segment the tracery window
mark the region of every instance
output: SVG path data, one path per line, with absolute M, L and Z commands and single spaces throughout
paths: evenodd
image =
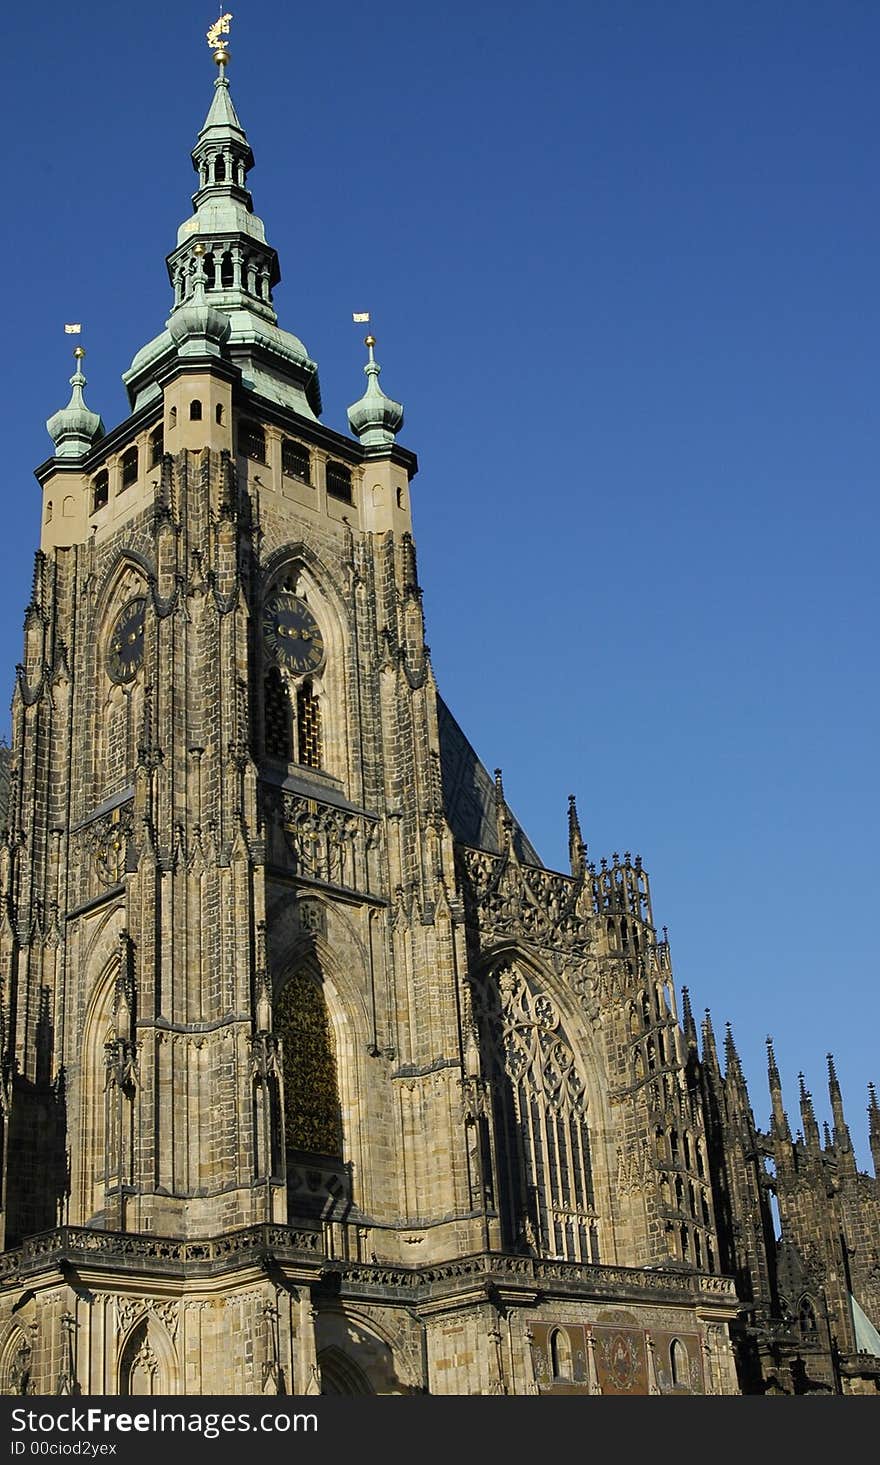
M 586 1085 L 563 1028 L 556 1005 L 548 993 L 534 988 L 513 960 L 474 984 L 474 1008 L 479 1026 L 492 1091 L 502 1224 L 507 1244 L 528 1247 L 546 1255 L 578 1261 L 598 1262 L 598 1239 L 587 1116 Z
M 282 1041 L 284 1058 L 284 1127 L 287 1150 L 341 1157 L 343 1140 L 335 1054 L 328 1012 L 319 981 L 306 970 L 297 973 L 283 986 L 275 1007 L 275 1028 Z

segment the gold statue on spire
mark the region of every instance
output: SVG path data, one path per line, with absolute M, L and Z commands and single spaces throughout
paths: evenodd
M 206 34 L 207 43 L 214 52 L 226 49 L 225 42 L 220 38 L 229 35 L 230 29 L 230 23 L 233 17 L 231 13 L 224 13 L 218 19 L 209 29 Z

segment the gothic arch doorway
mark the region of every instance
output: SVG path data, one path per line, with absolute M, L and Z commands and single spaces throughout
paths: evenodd
M 321 1374 L 321 1394 L 326 1395 L 339 1395 L 356 1396 L 373 1395 L 375 1391 L 371 1386 L 365 1374 L 357 1364 L 337 1347 L 331 1347 L 319 1354 L 318 1360 Z

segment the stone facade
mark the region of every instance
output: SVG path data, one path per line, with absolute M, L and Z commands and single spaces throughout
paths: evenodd
M 222 58 L 214 101 L 196 147 L 197 207 L 168 262 L 176 299 L 168 326 L 126 372 L 133 415 L 104 437 L 80 414 L 39 474 L 44 521 L 13 704 L 1 877 L 3 1247 L 0 1259 L 0 1390 L 9 1393 L 736 1393 L 750 1388 L 876 1390 L 880 1359 L 859 1348 L 849 1294 L 879 1324 L 878 1182 L 857 1173 L 841 1112 L 828 1142 L 757 1132 L 731 1041 L 723 1075 L 708 1026 L 700 1053 L 687 1001 L 680 1020 L 667 941 L 654 926 L 648 877 L 638 858 L 588 862 L 572 800 L 569 872 L 546 870 L 436 689 L 425 638 L 409 497 L 416 458 L 395 442 L 396 404 L 368 387 L 350 439 L 322 426 L 316 369 L 298 340 L 277 328 L 271 292 L 279 271 L 244 188 L 251 152 L 230 101 Z M 776 1189 L 786 1238 L 776 1247 L 768 1198 Z M 873 1104 L 875 1159 L 880 1160 L 880 1113 Z

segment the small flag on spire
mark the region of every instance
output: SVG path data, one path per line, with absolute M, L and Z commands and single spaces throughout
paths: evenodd
M 361 313 L 352 313 L 352 319 L 354 323 L 368 323 L 370 320 L 370 312 L 363 312 Z
M 66 334 L 80 334 L 82 329 L 81 323 L 66 323 L 64 326 L 64 330 Z

